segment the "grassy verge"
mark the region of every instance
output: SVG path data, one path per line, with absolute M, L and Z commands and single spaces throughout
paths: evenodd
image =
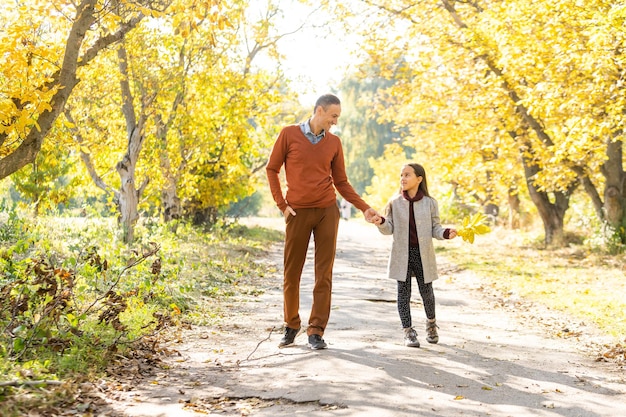
M 136 230 L 137 241 L 130 247 L 119 242 L 116 223 L 112 219 L 62 218 L 20 219 L 14 212 L 0 218 L 0 395 L 0 416 L 23 416 L 36 409 L 41 415 L 60 415 L 65 409 L 88 413 L 94 399 L 81 397 L 87 392 L 82 384 L 104 377 L 129 355 L 150 357 L 159 351 L 161 342 L 175 333 L 177 328 L 191 324 L 211 324 L 228 314 L 219 308 L 225 298 L 257 295 L 260 290 L 254 285 L 255 279 L 271 272 L 272 266 L 258 261 L 272 243 L 282 240 L 282 234 L 270 229 L 233 225 L 216 227 L 208 232 L 180 222 L 175 229 L 144 221 Z
M 437 248 L 440 253 L 461 268 L 474 271 L 484 285 L 492 288 L 503 294 L 513 294 L 565 313 L 582 321 L 595 324 L 601 331 L 626 345 L 626 255 L 607 255 L 593 251 L 581 244 L 572 244 L 568 247 L 559 249 L 543 249 L 540 233 L 496 229 L 489 234 L 477 236 L 473 245 L 458 239 Z

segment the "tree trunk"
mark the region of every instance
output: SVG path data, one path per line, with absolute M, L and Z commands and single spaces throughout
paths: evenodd
M 607 225 L 614 231 L 620 234 L 622 243 L 626 243 L 626 232 L 624 229 L 626 225 L 626 176 L 623 166 L 623 142 L 620 140 L 610 140 L 607 147 L 607 159 L 602 168 L 602 172 L 605 178 L 604 203 L 604 212 Z
M 168 146 L 167 139 L 167 134 L 169 129 L 173 122 L 176 111 L 183 98 L 182 93 L 178 93 L 175 98 L 172 105 L 171 114 L 167 121 L 163 120 L 160 115 L 155 115 L 156 137 L 160 144 L 159 155 L 160 165 L 161 171 L 165 181 L 161 193 L 163 216 L 164 222 L 168 223 L 181 217 L 182 213 L 181 201 L 177 193 L 180 174 L 187 164 L 183 154 L 182 162 L 177 171 L 173 171 L 171 161 L 167 151 Z
M 121 24 L 117 32 L 100 37 L 90 48 L 80 55 L 84 40 L 96 18 L 96 0 L 83 0 L 77 4 L 75 18 L 66 42 L 62 66 L 56 73 L 51 76 L 51 81 L 44 86 L 48 90 L 60 87 L 50 101 L 50 110 L 44 110 L 37 118 L 37 126 L 31 128 L 26 137 L 19 146 L 9 153 L 0 158 L 0 179 L 7 177 L 35 160 L 41 149 L 44 140 L 57 118 L 63 111 L 68 98 L 77 84 L 76 72 L 79 67 L 86 65 L 94 59 L 100 51 L 120 40 L 141 21 L 144 16 L 141 14 Z M 0 138 L 0 143 L 4 143 L 8 133 L 1 133 Z
M 122 77 L 120 84 L 122 95 L 122 111 L 126 121 L 126 127 L 128 135 L 128 148 L 122 160 L 117 164 L 116 169 L 120 176 L 121 184 L 119 195 L 120 222 L 125 243 L 132 243 L 134 236 L 134 227 L 138 217 L 138 207 L 139 197 L 147 183 L 147 179 L 138 190 L 135 180 L 135 168 L 142 148 L 144 137 L 144 128 L 147 117 L 145 110 L 147 104 L 144 96 L 142 99 L 142 108 L 141 115 L 138 120 L 135 113 L 132 95 L 129 82 L 128 58 L 123 44 L 118 50 L 119 66 Z
M 509 210 L 509 227 L 512 229 L 520 229 L 520 199 L 518 194 L 516 193 L 509 192 L 508 196 Z
M 167 223 L 173 220 L 181 218 L 181 203 L 180 199 L 177 195 L 176 190 L 176 186 L 166 186 L 162 191 L 163 218 L 163 220 Z
M 194 225 L 199 226 L 211 227 L 217 220 L 217 215 L 218 213 L 216 209 L 212 207 L 207 207 L 209 208 L 197 209 L 192 213 L 193 223 Z
M 134 239 L 134 226 L 139 217 L 137 208 L 138 204 L 138 194 L 135 185 L 135 168 L 134 164 L 127 153 L 122 161 L 117 164 L 116 168 L 121 180 L 121 187 L 119 191 L 119 198 L 118 205 L 120 213 L 120 223 L 122 230 L 123 241 L 130 244 Z
M 522 157 L 527 185 L 531 199 L 536 207 L 544 225 L 544 241 L 547 246 L 553 246 L 558 247 L 564 245 L 564 219 L 565 213 L 569 207 L 569 199 L 573 190 L 569 190 L 566 192 L 553 192 L 554 199 L 554 203 L 550 201 L 550 197 L 549 193 L 543 191 L 539 191 L 534 184 L 533 178 L 539 172 L 539 168 L 524 156 Z

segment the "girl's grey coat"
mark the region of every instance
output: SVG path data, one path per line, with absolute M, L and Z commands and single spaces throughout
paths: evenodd
M 405 281 L 407 277 L 409 248 L 409 202 L 401 193 L 390 199 L 385 209 L 385 222 L 378 226 L 380 233 L 393 236 L 392 246 L 388 266 L 388 277 L 398 281 Z M 425 283 L 430 283 L 438 278 L 433 238 L 443 241 L 445 228 L 441 227 L 437 201 L 431 197 L 424 196 L 421 200 L 414 202 L 414 213 Z

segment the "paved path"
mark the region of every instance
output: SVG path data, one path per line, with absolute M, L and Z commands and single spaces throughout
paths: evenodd
M 169 360 L 170 368 L 155 376 L 152 382 L 134 388 L 116 407 L 130 416 L 199 416 L 198 412 L 211 415 L 290 416 L 301 414 L 309 416 L 392 416 L 589 417 L 609 417 L 626 416 L 626 386 L 623 372 L 578 353 L 572 340 L 545 338 L 541 328 L 525 323 L 488 301 L 475 290 L 477 282 L 470 273 L 458 271 L 444 259 L 440 259 L 441 278 L 435 283 L 440 340 L 439 345 L 425 343 L 423 327 L 424 315 L 418 292 L 414 291 L 412 311 L 422 348 L 404 348 L 395 302 L 395 283 L 384 277 L 390 240 L 371 226 L 355 221 L 342 221 L 334 277 L 333 309 L 325 337 L 330 349 L 312 352 L 306 345 L 306 335 L 299 335 L 293 348 L 277 349 L 281 331 L 272 329 L 282 326 L 281 271 L 282 253 L 279 247 L 272 250 L 270 261 L 278 265 L 274 283 L 257 301 L 249 303 L 232 316 L 232 321 L 218 328 L 195 329 L 187 334 L 184 343 L 175 347 L 181 354 Z M 301 314 L 305 323 L 310 309 L 313 261 L 309 257 L 302 280 Z

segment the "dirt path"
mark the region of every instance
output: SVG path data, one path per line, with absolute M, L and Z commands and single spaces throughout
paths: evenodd
M 278 271 L 274 277 L 265 277 L 265 293 L 259 297 L 232 303 L 232 319 L 220 327 L 190 329 L 179 342 L 170 347 L 179 353 L 165 359 L 166 367 L 130 387 L 107 387 L 111 409 L 128 416 L 179 417 L 204 415 L 257 416 L 386 416 L 601 417 L 626 416 L 626 384 L 624 370 L 613 364 L 601 363 L 579 351 L 580 343 L 572 338 L 549 338 L 540 318 L 541 311 L 517 314 L 513 303 L 484 294 L 472 274 L 457 270 L 444 259 L 439 259 L 441 277 L 435 284 L 440 332 L 439 345 L 425 343 L 423 327 L 424 313 L 416 291 L 412 311 L 422 348 L 404 348 L 395 303 L 395 283 L 384 277 L 389 241 L 371 226 L 355 221 L 342 221 L 334 277 L 333 311 L 325 336 L 329 350 L 312 351 L 306 347 L 306 335 L 298 335 L 296 347 L 277 349 L 282 319 L 281 278 L 282 253 L 280 247 L 272 249 L 270 261 L 276 264 Z M 301 314 L 305 323 L 310 309 L 313 261 L 308 259 L 302 281 Z M 564 323 L 572 329 L 581 324 Z

